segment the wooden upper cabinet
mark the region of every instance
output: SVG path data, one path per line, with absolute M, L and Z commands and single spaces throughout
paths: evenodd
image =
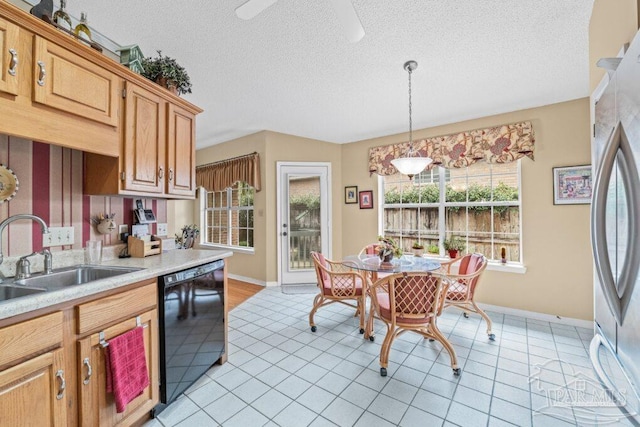
M 0 92 L 16 95 L 18 94 L 18 83 L 19 81 L 18 64 L 20 60 L 19 35 L 19 27 L 5 20 L 0 18 Z
M 124 176 L 123 189 L 151 193 L 163 193 L 166 170 L 165 162 L 166 130 L 165 114 L 166 102 L 162 97 L 128 82 L 126 86 L 123 155 L 123 170 Z
M 169 170 L 166 193 L 173 195 L 194 196 L 195 186 L 195 115 L 184 109 L 169 103 L 167 109 L 168 113 L 167 152 L 167 166 Z
M 118 125 L 119 79 L 115 74 L 39 36 L 34 36 L 33 81 L 33 101 L 41 104 L 115 127 Z

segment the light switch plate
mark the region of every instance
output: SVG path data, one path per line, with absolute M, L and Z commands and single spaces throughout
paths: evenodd
M 167 234 L 167 223 L 157 223 L 157 235 L 160 236 L 166 236 Z
M 43 234 L 43 247 L 70 245 L 74 245 L 74 227 L 49 227 L 49 233 Z

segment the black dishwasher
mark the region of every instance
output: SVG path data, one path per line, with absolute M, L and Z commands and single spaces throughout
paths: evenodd
M 220 260 L 160 277 L 158 281 L 159 291 L 159 328 L 160 362 L 159 366 L 160 384 L 160 403 L 153 409 L 152 416 L 157 415 L 221 358 L 225 351 L 224 286 L 224 260 Z

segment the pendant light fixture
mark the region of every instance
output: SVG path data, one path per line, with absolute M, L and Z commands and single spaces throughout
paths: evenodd
M 404 69 L 408 72 L 409 90 L 409 148 L 405 156 L 391 160 L 391 164 L 401 173 L 408 176 L 410 181 L 416 173 L 417 174 L 423 171 L 433 160 L 428 157 L 421 157 L 419 152 L 413 148 L 412 129 L 412 117 L 411 78 L 412 72 L 416 69 L 418 65 L 416 61 L 411 60 L 404 63 Z

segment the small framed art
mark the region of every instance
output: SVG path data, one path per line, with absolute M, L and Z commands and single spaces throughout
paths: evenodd
M 553 181 L 554 205 L 567 204 L 590 204 L 592 195 L 592 172 L 590 164 L 581 166 L 561 167 L 553 167 Z
M 358 187 L 356 186 L 346 186 L 345 189 L 345 203 L 348 204 L 354 204 L 358 203 Z
M 372 209 L 373 207 L 373 191 L 369 190 L 367 191 L 363 191 L 359 192 L 359 205 L 360 209 Z

